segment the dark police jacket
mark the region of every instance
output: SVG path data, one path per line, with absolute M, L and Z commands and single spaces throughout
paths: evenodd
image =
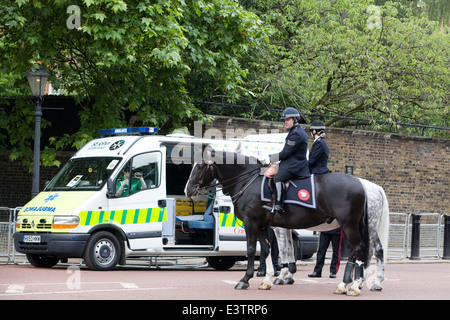
M 322 174 L 329 173 L 330 171 L 327 166 L 329 151 L 326 140 L 319 136 L 314 142 L 309 154 L 309 160 L 308 162 L 310 170 L 312 174 Z
M 310 176 L 310 172 L 308 166 L 308 162 L 306 158 L 307 151 L 308 145 L 308 137 L 306 133 L 301 126 L 297 124 L 292 127 L 289 132 L 285 140 L 285 144 L 283 149 L 280 153 L 276 154 L 270 155 L 271 162 L 281 160 L 280 164 L 280 168 L 288 171 L 294 175 L 299 176 L 305 177 Z

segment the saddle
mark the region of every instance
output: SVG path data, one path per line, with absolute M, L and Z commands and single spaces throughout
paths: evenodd
M 284 204 L 294 204 L 316 209 L 315 191 L 314 184 L 314 174 L 309 177 L 298 177 L 284 182 L 285 186 L 285 197 Z M 264 177 L 261 184 L 261 200 L 265 202 L 271 202 L 273 192 L 272 183 L 272 179 L 278 171 L 279 165 L 277 164 L 272 164 L 264 171 Z
M 264 171 L 264 176 L 269 179 L 273 179 L 279 169 L 279 163 L 272 163 L 274 164 L 270 164 L 268 168 Z M 287 191 L 291 182 L 293 185 L 292 179 L 291 179 L 284 182 L 285 191 Z M 308 177 L 297 177 L 294 179 L 300 180 L 305 179 Z M 272 184 L 269 183 L 269 186 L 272 192 Z
M 270 164 L 268 168 L 265 170 L 264 175 L 266 177 L 270 179 L 271 179 L 275 176 L 279 169 L 279 164 L 277 163 L 273 164 Z

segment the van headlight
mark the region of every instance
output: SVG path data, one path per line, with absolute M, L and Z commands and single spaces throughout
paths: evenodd
M 75 228 L 79 225 L 80 219 L 78 216 L 55 216 L 53 220 L 53 223 L 52 228 L 55 229 L 70 229 Z
M 17 216 L 16 219 L 15 224 L 17 229 L 20 228 L 21 222 L 21 216 Z

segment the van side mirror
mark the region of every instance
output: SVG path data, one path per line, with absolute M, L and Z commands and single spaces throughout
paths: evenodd
M 109 178 L 108 177 L 107 184 L 107 194 L 108 198 L 111 198 L 116 197 L 116 193 L 115 186 L 113 179 Z

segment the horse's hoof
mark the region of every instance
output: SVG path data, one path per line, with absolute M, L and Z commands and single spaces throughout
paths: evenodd
M 347 292 L 347 290 L 343 290 L 338 287 L 338 288 L 335 289 L 333 293 L 336 294 L 346 294 Z
M 266 282 L 262 282 L 258 289 L 261 290 L 270 290 L 272 286 L 271 284 Z
M 370 290 L 371 291 L 382 291 L 383 287 L 379 285 L 373 285 Z
M 285 284 L 287 285 L 291 285 L 295 283 L 295 282 L 294 278 L 290 277 L 289 277 L 285 279 Z
M 358 290 L 351 289 L 345 294 L 348 296 L 358 296 L 360 295 L 360 291 Z
M 278 278 L 276 278 L 274 282 L 274 285 L 284 285 L 285 283 L 286 282 L 282 279 Z
M 342 284 L 341 284 L 334 290 L 334 294 L 345 294 L 349 291 L 346 288 L 346 286 Z
M 235 289 L 238 290 L 243 290 L 248 288 L 249 286 L 249 284 L 241 281 L 240 282 L 236 284 Z

